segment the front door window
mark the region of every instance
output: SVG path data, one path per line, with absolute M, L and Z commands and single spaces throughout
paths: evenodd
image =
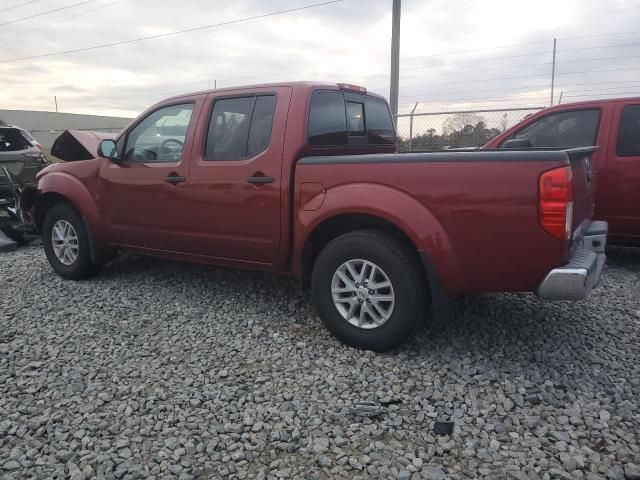
M 188 104 L 174 105 L 159 109 L 150 114 L 146 118 L 130 131 L 127 138 L 125 152 L 122 158 L 128 162 L 176 162 L 182 159 L 186 134 L 194 107 L 193 102 Z

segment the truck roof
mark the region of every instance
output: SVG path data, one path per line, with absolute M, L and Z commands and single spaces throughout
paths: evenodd
M 241 90 L 247 90 L 259 88 L 280 87 L 289 87 L 295 90 L 308 92 L 319 89 L 343 90 L 348 91 L 350 87 L 355 87 L 364 91 L 367 95 L 381 99 L 386 101 L 385 97 L 367 90 L 363 87 L 350 84 L 313 81 L 289 81 L 287 82 L 279 82 L 256 84 L 244 85 L 229 87 L 214 89 L 209 89 L 181 94 L 167 98 L 163 101 L 178 99 L 188 96 L 218 92 L 231 92 Z
M 591 100 L 574 102 L 568 103 L 564 103 L 545 108 L 544 111 L 548 111 L 569 109 L 573 109 L 583 107 L 593 107 L 608 103 L 612 103 L 623 102 L 627 103 L 630 102 L 636 102 L 640 103 L 640 97 L 618 97 L 616 98 L 597 99 Z

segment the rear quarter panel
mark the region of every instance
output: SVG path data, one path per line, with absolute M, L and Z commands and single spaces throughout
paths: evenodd
M 307 237 L 320 222 L 337 214 L 353 212 L 377 215 L 394 223 L 410 237 L 418 248 L 428 253 L 445 288 L 452 294 L 462 294 L 495 291 L 533 291 L 549 269 L 567 262 L 569 243 L 557 241 L 541 229 L 538 223 L 538 180 L 540 173 L 564 163 L 544 161 L 466 161 L 461 162 L 379 163 L 316 165 L 299 165 L 296 171 L 296 193 L 301 182 L 319 182 L 326 188 L 325 200 L 317 211 L 296 210 L 295 234 L 298 239 Z

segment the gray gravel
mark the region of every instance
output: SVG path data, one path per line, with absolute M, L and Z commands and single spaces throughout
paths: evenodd
M 3 478 L 273 478 L 347 478 L 456 479 L 482 477 L 500 479 L 640 479 L 640 250 L 612 249 L 604 284 L 586 303 L 542 303 L 529 295 L 485 295 L 466 300 L 460 317 L 448 323 L 426 323 L 414 340 L 396 352 L 382 355 L 346 348 L 329 335 L 292 279 L 136 257 L 120 258 L 95 279 L 82 282 L 63 281 L 51 271 L 39 246 L 0 255 L 0 473 Z M 455 422 L 451 437 L 433 434 L 435 420 Z M 381 411 L 372 417 L 359 414 L 358 401 L 375 401 Z

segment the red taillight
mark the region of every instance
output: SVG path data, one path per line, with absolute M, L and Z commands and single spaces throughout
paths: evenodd
M 572 222 L 573 208 L 573 188 L 571 168 L 567 166 L 551 170 L 542 174 L 539 181 L 539 218 L 540 224 L 544 230 L 554 237 L 560 240 L 567 240 L 570 238 Z

